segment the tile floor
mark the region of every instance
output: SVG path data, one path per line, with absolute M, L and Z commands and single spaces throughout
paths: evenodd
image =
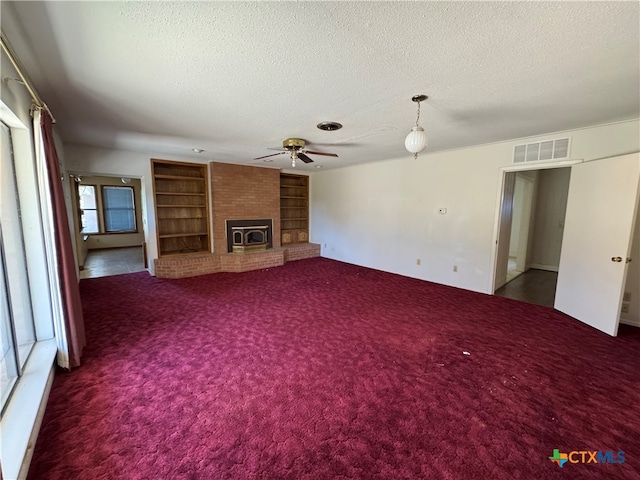
M 558 273 L 555 272 L 531 269 L 520 275 L 496 291 L 495 295 L 501 296 L 530 303 L 551 307 L 554 305 L 556 285 Z
M 142 247 L 129 247 L 100 250 L 90 250 L 85 261 L 84 270 L 80 271 L 80 279 L 101 277 L 122 274 L 137 272 L 145 270 L 144 266 L 143 251 Z

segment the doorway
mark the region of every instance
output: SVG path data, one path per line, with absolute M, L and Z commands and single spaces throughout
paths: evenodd
M 556 168 L 536 169 L 505 172 L 498 239 L 494 294 L 527 302 L 552 307 L 554 303 L 567 202 L 571 169 L 564 165 Z
M 135 272 L 147 269 L 143 220 L 142 183 L 140 179 L 123 176 L 107 176 L 72 174 L 70 178 L 74 216 L 78 263 L 81 278 L 89 278 Z
M 555 293 L 554 308 L 611 336 L 616 336 L 623 309 L 630 311 L 634 306 L 632 291 L 638 291 L 632 276 L 627 279 L 631 259 L 634 225 L 640 201 L 640 152 L 587 161 L 572 160 L 538 168 L 557 169 L 571 165 L 570 182 L 565 210 L 567 220 L 566 227 L 563 221 L 558 224 L 563 230 L 559 240 L 560 256 L 557 268 L 558 275 Z M 502 168 L 500 195 L 497 199 L 494 260 L 494 274 L 490 284 L 492 292 L 496 292 L 506 275 L 514 202 L 515 182 L 509 173 L 532 169 L 527 166 L 512 166 Z M 533 259 L 528 268 L 543 269 L 551 265 L 545 260 L 538 264 Z M 540 192 L 541 182 L 536 191 L 538 209 L 541 199 L 551 200 Z M 548 231 L 544 234 L 545 240 L 553 239 L 554 235 Z M 545 231 L 539 228 L 536 221 L 535 231 Z M 535 218 L 541 218 L 540 212 L 536 211 Z M 540 170 L 538 175 L 542 175 L 547 170 Z

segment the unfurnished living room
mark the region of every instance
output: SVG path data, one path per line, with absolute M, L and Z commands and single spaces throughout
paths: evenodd
M 1 1 L 2 44 L 0 80 L 1 159 L 0 222 L 1 293 L 0 476 L 3 480 L 187 479 L 272 480 L 521 479 L 640 479 L 640 6 L 639 2 L 325 1 L 156 1 Z

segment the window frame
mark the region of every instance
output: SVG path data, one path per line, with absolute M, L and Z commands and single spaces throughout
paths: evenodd
M 78 208 L 79 222 L 79 229 L 81 234 L 90 235 L 95 235 L 102 234 L 102 224 L 100 216 L 100 207 L 98 199 L 97 185 L 90 183 L 85 184 L 76 182 L 76 191 Z M 96 207 L 92 209 L 86 209 L 82 208 L 81 204 L 81 200 L 80 187 L 92 187 L 94 190 L 94 195 Z M 82 215 L 85 210 L 90 211 L 96 211 L 96 218 L 97 222 L 98 230 L 94 232 L 85 232 L 82 223 Z
M 51 266 L 55 264 L 55 248 L 52 230 L 52 211 L 48 203 L 49 184 L 45 167 L 38 154 L 43 148 L 42 139 L 39 133 L 39 123 L 35 125 L 30 117 L 28 93 L 16 95 L 10 106 L 0 99 L 0 120 L 9 127 L 14 158 L 14 176 L 20 201 L 23 244 L 26 259 L 36 340 L 19 377 L 3 410 L 0 420 L 0 442 L 2 449 L 0 461 L 5 478 L 21 478 L 20 474 L 28 468 L 32 443 L 39 428 L 39 421 L 44 411 L 55 372 L 56 357 L 63 359 L 62 351 L 58 351 L 56 328 L 62 309 L 60 302 L 61 289 L 51 274 Z
M 3 205 L 3 209 L 12 207 L 16 215 L 16 223 L 14 233 L 19 232 L 13 240 L 13 245 L 18 251 L 14 252 L 12 258 L 21 257 L 20 265 L 12 264 L 7 261 L 6 247 L 11 241 L 11 237 L 7 240 L 0 224 L 0 260 L 2 264 L 2 287 L 7 316 L 3 320 L 3 335 L 7 335 L 6 340 L 10 348 L 5 352 L 1 352 L 3 367 L 8 375 L 10 368 L 3 366 L 7 361 L 7 357 L 12 357 L 14 366 L 0 396 L 0 419 L 3 418 L 13 395 L 23 376 L 28 361 L 33 350 L 39 339 L 36 324 L 31 282 L 25 242 L 25 227 L 23 221 L 23 212 L 25 208 L 17 178 L 14 136 L 15 127 L 5 122 L 3 117 L 0 121 L 3 131 L 7 131 L 7 139 L 2 134 L 2 139 L 6 142 L 9 158 L 5 158 L 3 153 L 3 161 L 8 161 L 3 168 L 8 165 L 9 172 L 3 171 L 2 180 L 2 186 L 15 200 L 15 204 Z M 15 295 L 16 291 L 21 292 L 23 303 Z M 25 331 L 28 338 L 24 338 Z
M 86 236 L 105 235 L 139 234 L 140 232 L 138 213 L 138 201 L 136 195 L 137 190 L 135 185 L 123 185 L 95 183 L 73 182 L 75 185 L 75 190 L 77 209 L 77 220 L 79 233 Z M 104 189 L 107 188 L 123 188 L 130 189 L 132 197 L 132 206 L 134 223 L 135 229 L 126 231 L 107 231 L 105 199 Z M 89 186 L 94 188 L 96 203 L 96 211 L 98 227 L 98 231 L 94 232 L 87 232 L 83 230 L 82 223 L 82 214 L 83 210 L 93 210 L 95 209 L 82 209 L 80 203 L 80 187 Z

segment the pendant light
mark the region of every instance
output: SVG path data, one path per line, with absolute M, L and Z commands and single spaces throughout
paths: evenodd
M 427 144 L 427 138 L 423 128 L 419 126 L 420 112 L 420 103 L 428 98 L 426 95 L 416 95 L 411 99 L 418 104 L 417 111 L 416 127 L 412 127 L 411 131 L 407 136 L 405 140 L 405 146 L 408 151 L 414 154 L 414 159 L 417 159 L 417 154 L 425 148 Z

